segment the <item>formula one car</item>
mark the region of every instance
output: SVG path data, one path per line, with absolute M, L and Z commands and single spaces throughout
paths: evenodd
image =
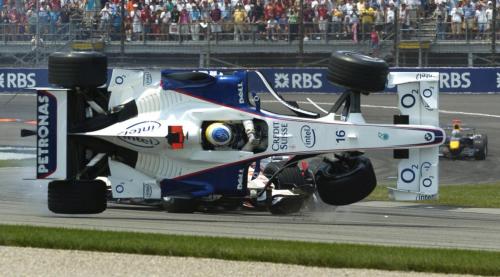
M 49 58 L 49 82 L 60 88 L 37 88 L 37 178 L 48 180 L 48 207 L 53 213 L 78 214 L 102 213 L 107 207 L 107 187 L 100 177 L 109 179 L 113 199 L 152 199 L 162 201 L 169 212 L 194 212 L 200 203 L 239 203 L 249 201 L 268 208 L 271 212 L 280 214 L 294 212 L 301 206 L 307 193 L 295 167 L 299 161 L 327 153 L 336 153 L 337 159 L 324 159 L 311 175 L 314 185 L 312 189 L 326 204 L 345 205 L 360 201 L 372 192 L 376 185 L 376 177 L 370 161 L 358 150 L 369 149 L 395 149 L 396 157 L 401 158 L 397 188 L 390 191 L 396 200 L 432 199 L 437 195 L 438 146 L 444 141 L 444 131 L 438 127 L 437 100 L 437 73 L 409 73 L 389 74 L 389 82 L 399 88 L 400 115 L 395 117 L 396 124 L 367 124 L 361 114 L 360 95 L 383 90 L 388 78 L 388 66 L 384 61 L 352 52 L 340 51 L 331 55 L 329 80 L 347 89 L 334 103 L 331 109 L 322 116 L 317 112 L 302 109 L 295 103 L 287 101 L 275 92 L 260 72 L 240 70 L 230 74 L 213 76 L 202 72 L 151 71 L 114 69 L 107 85 L 107 61 L 104 55 L 93 52 L 54 53 Z M 262 109 L 259 97 L 248 89 L 248 74 L 257 74 L 274 98 L 296 116 L 282 115 Z M 253 182 L 261 170 L 260 161 L 268 157 L 286 155 L 292 158 L 264 172 L 268 179 L 257 186 Z M 255 173 L 249 175 L 250 166 Z
M 444 128 L 447 133 L 445 143 L 440 146 L 440 150 L 441 156 L 452 159 L 462 159 L 473 158 L 477 160 L 485 160 L 488 153 L 488 138 L 486 134 L 477 134 L 475 128 L 463 127 L 460 119 L 453 119 L 451 127 Z

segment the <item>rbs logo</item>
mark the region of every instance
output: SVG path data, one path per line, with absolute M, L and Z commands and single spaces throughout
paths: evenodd
M 322 73 L 275 73 L 274 76 L 275 84 L 275 88 L 303 89 L 318 89 L 323 86 L 321 78 L 322 78 Z
M 26 88 L 35 87 L 36 85 L 36 74 L 34 73 L 27 73 L 29 74 L 18 72 L 20 73 L 0 73 L 0 88 Z
M 440 73 L 440 88 L 468 88 L 472 85 L 470 80 L 471 76 L 470 72 L 465 72 L 461 73 L 455 72 L 451 72 L 447 73 Z

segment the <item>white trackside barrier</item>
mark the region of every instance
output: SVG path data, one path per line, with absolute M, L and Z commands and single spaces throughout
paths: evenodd
M 389 74 L 389 85 L 397 85 L 398 97 L 398 105 L 401 115 L 408 115 L 410 125 L 422 125 L 439 126 L 439 112 L 438 108 L 439 98 L 439 72 L 398 72 Z M 397 188 L 389 188 L 390 197 L 396 200 L 427 200 L 437 198 L 439 182 L 438 178 L 439 148 L 437 147 L 427 148 L 409 149 L 409 159 L 402 159 L 398 166 L 398 171 Z

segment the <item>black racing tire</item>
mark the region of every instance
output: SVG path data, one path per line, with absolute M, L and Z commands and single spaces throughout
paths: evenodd
M 199 204 L 199 200 L 195 199 L 173 198 L 173 197 L 168 200 L 163 202 L 163 207 L 167 212 L 172 213 L 193 213 L 198 210 Z
M 298 166 L 291 166 L 282 170 L 275 178 L 273 183 L 277 189 L 290 189 L 303 187 L 305 185 L 305 181 L 301 171 Z M 284 166 L 286 162 L 284 161 L 282 162 L 270 162 L 265 168 L 263 172 L 264 176 L 270 178 L 280 169 Z
M 474 158 L 477 160 L 485 160 L 487 156 L 488 152 L 488 139 L 486 134 L 481 134 L 481 136 L 480 137 L 475 139 L 474 142 L 475 153 Z
M 377 183 L 375 173 L 372 165 L 369 159 L 364 157 L 356 157 L 350 161 L 348 168 L 341 160 L 324 162 L 323 166 L 318 169 L 315 176 L 318 193 L 322 201 L 328 204 L 337 206 L 353 204 L 360 201 L 369 195 L 375 188 Z
M 97 52 L 55 52 L 49 56 L 48 65 L 48 80 L 50 84 L 56 85 L 65 88 L 73 88 L 77 87 L 86 88 L 94 88 L 106 84 L 107 80 L 107 58 L 104 54 Z
M 328 66 L 327 80 L 334 84 L 357 91 L 364 92 L 376 92 L 383 91 L 385 88 L 389 71 L 389 65 L 382 59 L 376 58 L 355 52 L 349 51 L 336 51 L 330 58 Z
M 48 207 L 51 212 L 62 214 L 95 214 L 103 212 L 107 206 L 107 188 L 105 182 L 98 180 L 84 180 L 72 181 L 63 180 L 59 181 L 53 181 L 48 184 Z

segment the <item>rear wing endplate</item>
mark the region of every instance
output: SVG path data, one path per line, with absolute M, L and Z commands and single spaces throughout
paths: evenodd
M 66 179 L 67 170 L 66 169 L 67 127 L 67 89 L 53 89 L 37 88 L 37 130 L 36 135 L 37 139 L 36 144 L 37 151 L 36 166 L 36 179 Z

